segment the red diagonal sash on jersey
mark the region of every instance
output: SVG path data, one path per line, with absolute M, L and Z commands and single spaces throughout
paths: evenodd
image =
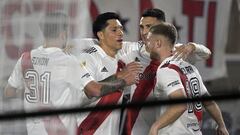
M 32 62 L 31 61 L 31 53 L 29 52 L 24 52 L 22 58 L 21 64 L 22 66 L 22 70 L 23 76 L 24 76 L 27 70 L 30 69 L 34 69 L 33 66 Z
M 167 67 L 176 71 L 177 71 L 180 77 L 181 81 L 183 84 L 185 91 L 186 94 L 188 98 L 192 98 L 191 94 L 190 96 L 186 88 L 186 86 L 188 82 L 187 79 L 188 81 L 187 77 L 182 71 L 179 67 L 173 64 L 166 64 L 164 65 L 160 68 L 165 67 Z M 199 124 L 201 123 L 202 119 L 202 110 L 200 111 L 196 111 L 194 108 L 193 111 L 194 109 L 194 114 L 195 114 L 198 120 Z
M 46 130 L 48 134 L 49 135 L 66 135 L 68 134 L 67 131 L 66 127 L 64 125 L 58 116 L 53 116 L 49 118 L 43 118 L 44 125 Z M 31 59 L 31 53 L 29 52 L 24 52 L 22 58 L 21 64 L 22 68 L 22 73 L 24 78 L 26 72 L 31 69 L 33 70 L 34 69 Z M 28 85 L 29 85 L 30 81 L 25 79 L 26 85 Z M 28 87 L 30 86 L 26 86 Z M 27 88 L 29 89 L 31 88 Z
M 106 111 L 100 111 L 90 112 L 90 113 L 83 121 L 78 128 L 77 133 L 79 135 L 93 135 L 95 132 L 103 122 L 110 114 L 112 111 L 113 110 L 110 110 Z M 119 100 L 122 95 L 122 92 L 119 91 L 105 96 L 101 98 L 99 102 L 95 105 L 97 106 L 113 104 L 117 104 Z M 122 61 L 119 61 L 117 71 L 120 71 L 125 65 Z
M 146 67 L 143 73 L 142 80 L 141 78 L 139 83 L 138 83 L 133 95 L 131 102 L 141 102 L 145 101 L 150 93 L 154 88 L 156 82 L 155 81 L 156 73 L 157 69 L 160 64 L 160 62 L 156 60 L 152 60 L 149 65 L 149 66 Z M 135 123 L 141 109 L 141 107 L 137 108 L 128 108 L 127 111 L 127 117 L 125 121 L 124 128 L 124 135 L 131 135 L 131 133 L 133 126 Z

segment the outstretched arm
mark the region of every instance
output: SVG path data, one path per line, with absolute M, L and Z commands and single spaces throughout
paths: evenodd
M 188 61 L 192 63 L 196 63 L 194 62 L 201 60 L 205 60 L 209 58 L 211 54 L 211 52 L 208 48 L 203 45 L 194 43 L 193 42 L 189 42 L 189 43 L 181 45 L 179 44 L 175 45 L 175 49 L 173 53 L 174 54 L 174 58 L 177 59 L 181 59 L 181 58 Z

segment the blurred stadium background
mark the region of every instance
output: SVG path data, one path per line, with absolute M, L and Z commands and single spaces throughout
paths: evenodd
M 191 41 L 206 45 L 213 53 L 211 58 L 206 61 L 196 63 L 202 75 L 206 85 L 212 95 L 217 94 L 221 94 L 239 91 L 240 87 L 240 73 L 239 75 L 240 64 L 240 0 L 120 0 L 32 0 L 0 0 L 0 90 L 0 113 L 7 113 L 10 111 L 22 110 L 22 95 L 20 92 L 17 98 L 8 100 L 4 98 L 2 93 L 4 88 L 17 60 L 22 52 L 35 48 L 43 44 L 43 37 L 40 31 L 39 25 L 40 19 L 46 12 L 58 10 L 65 12 L 70 16 L 70 39 L 77 38 L 92 37 L 91 30 L 91 21 L 100 13 L 108 11 L 114 11 L 120 14 L 122 23 L 125 31 L 125 40 L 131 41 L 135 41 L 139 40 L 138 28 L 139 18 L 142 11 L 147 8 L 159 8 L 166 12 L 167 20 L 175 25 L 179 32 L 179 42 L 184 43 Z M 231 135 L 240 135 L 240 100 L 225 102 L 218 102 L 223 112 L 226 123 Z M 15 121 L 13 122 L 0 122 L 0 135 L 26 135 L 26 130 L 24 121 Z M 212 135 L 216 124 L 209 118 L 208 114 L 204 114 L 203 132 L 207 135 Z

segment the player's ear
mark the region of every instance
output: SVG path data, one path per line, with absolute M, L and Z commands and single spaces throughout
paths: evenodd
M 162 45 L 162 40 L 161 39 L 157 39 L 156 44 L 157 48 L 160 48 Z
M 104 39 L 103 33 L 104 32 L 100 31 L 96 33 L 98 34 L 97 35 L 99 39 Z

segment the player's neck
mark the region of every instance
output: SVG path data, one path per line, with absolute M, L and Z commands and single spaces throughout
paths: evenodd
M 60 41 L 54 40 L 46 40 L 44 46 L 42 47 L 47 48 L 53 47 L 60 48 L 62 49 L 62 45 L 60 44 L 63 44 L 58 42 Z
M 165 53 L 161 54 L 160 59 L 160 63 L 161 63 L 167 58 L 173 55 L 172 54 L 171 52 L 163 52 Z
M 150 58 L 156 60 L 160 60 L 160 57 L 158 53 L 152 53 L 154 52 L 150 53 Z
M 102 42 L 100 42 L 99 46 L 102 48 L 107 55 L 113 58 L 115 58 L 115 57 L 117 53 L 117 51 L 111 48 Z

